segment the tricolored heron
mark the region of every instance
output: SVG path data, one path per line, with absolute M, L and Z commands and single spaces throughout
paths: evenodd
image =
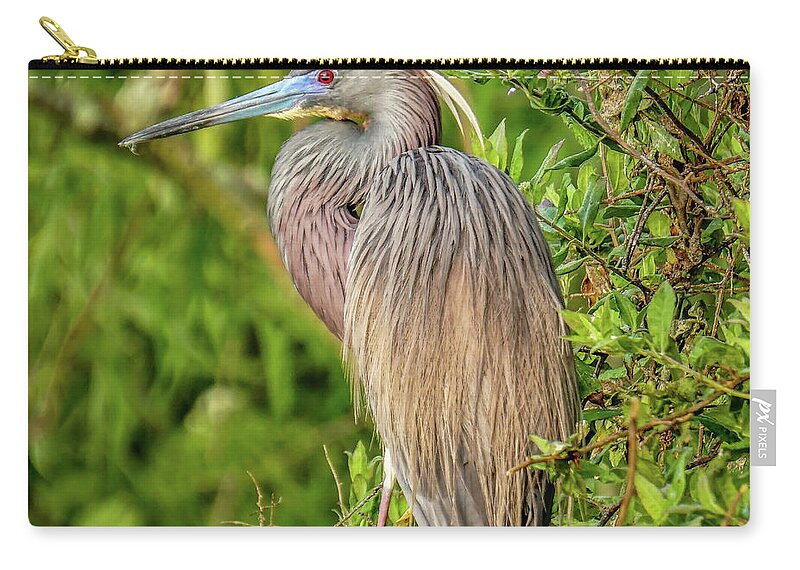
M 574 430 L 579 411 L 574 363 L 560 314 L 562 299 L 547 245 L 530 206 L 504 172 L 475 157 L 440 145 L 440 98 L 458 115 L 460 110 L 477 126 L 469 106 L 448 81 L 435 72 L 411 70 L 293 70 L 282 80 L 226 102 L 156 124 L 121 141 L 122 147 L 259 115 L 290 119 L 307 116 L 324 117 L 287 139 L 275 160 L 267 197 L 271 231 L 298 292 L 342 343 L 345 363 L 364 395 L 384 447 L 385 483 L 379 523 L 384 523 L 395 476 L 420 525 L 547 525 L 554 491 L 543 471 L 526 470 L 507 477 L 507 470 L 536 449 L 528 435 L 563 440 Z

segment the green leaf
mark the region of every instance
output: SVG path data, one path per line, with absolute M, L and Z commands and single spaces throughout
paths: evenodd
M 742 452 L 749 453 L 750 448 L 751 444 L 749 436 L 733 443 L 725 443 L 722 448 L 732 451 L 738 451 Z
M 620 118 L 620 124 L 619 129 L 621 133 L 625 131 L 637 113 L 642 100 L 642 92 L 647 85 L 651 70 L 640 70 L 634 78 L 625 100 Z
M 698 421 L 709 430 L 719 437 L 724 443 L 735 443 L 742 439 L 731 427 L 736 427 L 734 426 L 727 426 L 722 422 L 706 413 L 702 413 L 697 417 Z
M 496 153 L 496 161 L 494 164 L 500 171 L 505 171 L 507 163 L 508 153 L 508 145 L 506 137 L 505 117 L 499 124 L 493 133 L 488 139 L 492 147 Z
M 525 137 L 529 129 L 526 129 L 516 138 L 509 168 L 509 175 L 515 183 L 519 183 L 519 181 L 524 164 L 523 146 Z
M 640 245 L 648 245 L 658 247 L 668 247 L 672 245 L 681 239 L 681 236 L 650 237 L 646 236 L 640 239 Z
M 578 269 L 583 266 L 586 259 L 585 257 L 579 259 L 568 262 L 561 265 L 554 270 L 557 275 L 564 275 L 572 272 Z
M 600 381 L 606 380 L 627 377 L 627 372 L 626 368 L 622 367 L 612 368 L 604 371 L 600 374 L 599 379 Z
M 568 105 L 570 98 L 569 94 L 564 87 L 557 86 L 549 87 L 543 91 L 540 98 L 531 100 L 531 104 L 540 110 L 548 113 L 555 114 L 559 113 Z
M 541 454 L 548 455 L 553 454 L 557 450 L 558 446 L 556 442 L 552 442 L 539 436 L 532 434 L 530 437 L 532 441 L 536 444 Z
M 660 153 L 665 154 L 677 160 L 683 160 L 680 144 L 677 138 L 668 132 L 662 125 L 654 123 L 648 121 L 647 124 L 650 130 L 651 138 L 653 144 Z
M 640 210 L 641 206 L 634 203 L 629 200 L 626 200 L 608 205 L 605 209 L 602 215 L 603 219 L 609 219 L 613 217 L 622 218 L 628 218 L 637 214 Z
M 750 322 L 750 303 L 749 298 L 746 297 L 741 299 L 735 299 L 733 298 L 727 299 L 727 302 L 734 306 L 738 312 L 742 315 L 746 321 Z
M 750 203 L 748 201 L 733 197 L 731 201 L 737 221 L 744 233 L 749 239 L 750 229 Z
M 606 466 L 597 465 L 584 459 L 580 459 L 578 462 L 578 469 L 583 477 L 586 478 L 602 477 L 608 474 Z
M 351 476 L 351 480 L 355 480 L 356 476 L 363 476 L 366 474 L 368 465 L 368 458 L 366 453 L 366 449 L 362 441 L 359 440 L 355 448 L 352 452 L 345 452 L 348 456 L 348 468 Z
M 566 245 L 553 254 L 552 259 L 554 266 L 558 267 L 563 264 L 569 254 L 570 248 L 568 245 Z M 552 212 L 542 212 L 545 216 L 549 213 L 552 214 Z M 555 208 L 551 207 L 550 210 L 555 211 Z
M 490 159 L 487 151 L 491 149 L 489 149 L 490 144 L 482 144 L 478 136 L 473 129 L 469 129 L 469 136 L 471 143 L 471 152 L 477 157 L 485 160 L 491 164 L 495 164 Z
M 666 498 L 672 508 L 679 504 L 685 492 L 686 486 L 686 473 L 685 468 L 688 453 L 685 452 L 680 455 L 670 471 L 672 474 L 670 484 L 666 493 Z
M 586 161 L 590 159 L 596 154 L 600 143 L 599 139 L 591 148 L 573 155 L 567 157 L 559 161 L 546 170 L 558 170 L 568 168 L 578 167 Z
M 561 313 L 563 318 L 566 323 L 574 333 L 588 344 L 594 343 L 599 337 L 599 332 L 593 323 L 591 317 L 585 314 L 578 312 L 566 310 L 562 310 Z
M 655 274 L 656 270 L 656 252 L 650 252 L 644 257 L 640 263 L 639 273 L 641 277 L 648 277 Z
M 561 139 L 552 146 L 548 152 L 545 158 L 534 175 L 529 182 L 528 189 L 525 193 L 531 203 L 535 205 L 540 202 L 545 190 L 544 186 L 550 175 L 550 167 L 556 163 L 559 152 L 566 139 Z
M 638 473 L 635 474 L 635 486 L 637 495 L 645 509 L 656 525 L 662 524 L 666 520 L 668 504 L 667 500 L 658 488 L 646 478 Z
M 718 503 L 711 488 L 708 478 L 705 472 L 701 471 L 697 475 L 697 486 L 696 484 L 697 497 L 703 507 L 710 511 L 721 515 L 725 514 L 725 510 Z
M 647 227 L 652 237 L 661 237 L 670 236 L 671 220 L 668 216 L 658 211 L 654 211 L 647 219 Z
M 598 177 L 595 166 L 592 163 L 586 162 L 580 166 L 578 170 L 578 174 L 576 180 L 576 187 L 582 190 L 588 190 L 592 184 Z
M 567 115 L 562 115 L 562 118 L 578 143 L 585 149 L 589 149 L 595 144 L 596 136 Z
M 369 484 L 366 478 L 363 475 L 359 474 L 352 478 L 351 487 L 351 508 L 367 495 L 369 488 Z
M 389 508 L 389 519 L 395 524 L 405 513 L 408 508 L 408 505 L 404 495 L 399 489 L 395 488 L 392 497 Z
M 656 350 L 665 353 L 669 345 L 670 337 L 669 335 L 673 319 L 676 303 L 676 297 L 672 288 L 669 283 L 665 281 L 659 288 L 647 307 L 646 318 L 649 332 L 654 342 Z
M 623 241 L 623 243 L 619 245 L 612 248 L 608 253 L 607 257 L 608 261 L 613 261 L 613 260 L 622 258 L 626 252 L 626 247 Z M 618 277 L 612 275 L 612 280 L 614 280 Z
M 622 414 L 621 410 L 617 409 L 593 409 L 591 410 L 585 410 L 583 413 L 583 419 L 588 422 L 600 420 L 615 417 L 621 416 Z
M 578 211 L 578 216 L 581 222 L 582 234 L 584 240 L 588 232 L 594 223 L 599 207 L 601 201 L 606 194 L 605 185 L 605 179 L 597 178 L 585 193 L 583 201 Z
M 662 468 L 658 463 L 648 458 L 647 453 L 642 453 L 637 456 L 636 473 L 646 478 L 652 484 L 659 488 L 663 487 L 666 483 L 663 475 Z M 647 421 L 647 407 L 646 399 L 643 398 L 640 409 L 639 423 Z
M 645 348 L 645 340 L 642 338 L 627 336 L 620 336 L 614 339 L 612 344 L 607 346 L 610 353 L 613 349 L 613 353 L 623 355 L 638 354 Z
M 723 364 L 738 369 L 744 368 L 745 363 L 744 356 L 740 350 L 733 346 L 721 342 L 711 337 L 704 336 L 697 339 L 690 355 L 690 362 L 694 368 L 702 369 L 706 366 L 714 364 Z
M 625 154 L 608 149 L 605 154 L 605 158 L 609 182 L 615 195 L 622 192 L 624 188 L 627 189 L 627 179 L 625 171 Z
M 632 301 L 618 291 L 613 291 L 612 295 L 620 315 L 622 322 L 628 326 L 632 330 L 636 330 L 639 326 L 639 321 L 638 310 Z
M 599 390 L 601 387 L 600 383 L 594 373 L 594 368 L 579 358 L 575 360 L 577 378 L 579 391 L 579 395 L 581 399 Z

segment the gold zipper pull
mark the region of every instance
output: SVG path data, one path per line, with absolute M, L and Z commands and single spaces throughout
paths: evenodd
M 59 24 L 47 16 L 39 19 L 39 23 L 56 42 L 66 51 L 61 55 L 46 56 L 42 58 L 45 61 L 53 61 L 59 63 L 71 63 L 94 64 L 99 63 L 96 53 L 93 49 L 76 45 Z

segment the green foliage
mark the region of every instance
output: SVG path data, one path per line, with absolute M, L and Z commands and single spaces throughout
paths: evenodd
M 336 495 L 322 450 L 323 442 L 335 451 L 349 448 L 358 437 L 369 437 L 369 427 L 354 425 L 349 387 L 340 366 L 340 346 L 298 298 L 277 259 L 269 256 L 262 245 L 271 243 L 263 213 L 267 178 L 254 164 L 269 167 L 282 141 L 291 134 L 291 125 L 275 121 L 272 129 L 242 124 L 213 133 L 216 146 L 191 136 L 139 149 L 139 157 L 116 147 L 118 140 L 152 120 L 234 94 L 228 82 L 125 81 L 31 80 L 29 171 L 29 418 L 30 521 L 38 525 L 218 525 L 227 520 L 253 521 L 253 489 L 248 470 L 280 501 L 273 518 L 278 525 L 334 524 L 336 517 L 329 511 Z M 211 181 L 213 191 L 203 194 L 204 181 Z M 236 89 L 254 88 L 262 82 L 252 81 Z M 149 113 L 147 105 L 165 107 Z
M 339 521 L 336 525 L 345 526 L 376 526 L 379 515 L 383 474 L 383 458 L 379 456 L 370 457 L 366 446 L 360 440 L 353 451 L 344 452 L 348 455 L 347 470 L 349 477 L 349 490 L 346 513 L 343 507 L 339 513 Z M 395 486 L 389 508 L 387 526 L 408 526 L 410 522 L 408 505 L 399 487 Z M 342 497 L 341 502 L 345 503 Z
M 642 91 L 647 85 L 651 70 L 640 70 L 636 75 L 632 82 L 625 99 L 624 105 L 621 112 L 620 117 L 619 131 L 624 132 L 630 124 L 637 113 L 642 99 Z
M 518 466 L 546 470 L 557 483 L 554 525 L 743 525 L 749 518 L 749 140 L 747 75 L 737 71 L 678 72 L 546 71 L 471 71 L 474 80 L 482 85 L 497 82 L 524 92 L 534 110 L 561 118 L 583 150 L 558 159 L 563 141 L 555 143 L 530 179 L 520 181 L 520 188 L 537 210 L 566 299 L 565 317 L 574 346 L 584 418 L 579 431 L 566 442 L 549 442 L 532 434 L 541 454 Z M 626 443 L 634 420 L 637 453 L 633 454 Z M 636 418 L 631 420 L 632 399 L 638 402 Z M 618 520 L 624 502 L 627 519 Z

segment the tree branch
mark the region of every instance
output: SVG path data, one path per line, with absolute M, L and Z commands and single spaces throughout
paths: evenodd
M 663 418 L 652 420 L 637 427 L 638 434 L 664 425 L 667 429 L 688 421 L 715 401 L 721 396 L 747 380 L 749 376 L 738 378 L 730 382 L 728 387 L 724 390 L 717 390 L 703 400 L 685 409 L 673 413 Z M 596 449 L 602 448 L 628 435 L 628 429 L 615 432 L 596 442 L 576 449 L 566 449 L 554 454 L 534 456 L 508 470 L 507 475 L 512 475 L 518 471 L 535 464 L 555 461 L 574 460 L 587 454 Z
M 545 223 L 563 238 L 573 245 L 582 252 L 593 259 L 599 265 L 607 270 L 616 274 L 640 289 L 648 300 L 652 295 L 652 291 L 638 279 L 630 277 L 625 273 L 614 267 L 609 265 L 600 257 L 579 240 L 568 233 L 534 209 L 534 213 L 539 220 Z
M 382 484 L 377 486 L 366 496 L 349 512 L 340 520 L 333 526 L 341 526 L 362 508 L 374 497 L 380 492 L 382 488 Z
M 640 161 L 651 170 L 686 193 L 691 199 L 707 211 L 711 209 L 689 187 L 687 183 L 674 168 L 668 167 L 663 167 L 654 160 L 630 145 L 616 130 L 611 127 L 599 113 L 596 108 L 592 95 L 587 84 L 584 80 L 579 80 L 580 89 L 584 92 L 589 109 L 594 119 L 603 130 L 612 140 L 629 154 Z
M 638 398 L 632 398 L 630 404 L 630 415 L 628 431 L 628 459 L 626 485 L 625 493 L 620 504 L 619 514 L 616 520 L 615 526 L 624 526 L 626 521 L 630 502 L 635 492 L 635 482 L 636 464 L 638 444 L 638 432 L 637 423 L 639 407 L 639 402 Z

